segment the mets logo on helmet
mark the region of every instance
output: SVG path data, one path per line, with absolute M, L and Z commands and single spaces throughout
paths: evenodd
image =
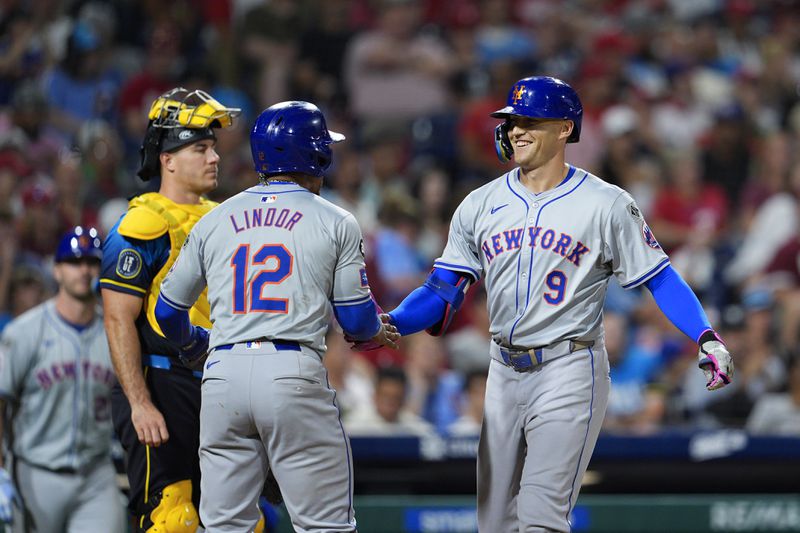
M 78 237 L 78 247 L 83 249 L 88 247 L 90 242 L 89 238 L 85 235 L 82 235 Z
M 516 85 L 514 89 L 513 97 L 512 102 L 515 104 L 519 102 L 522 98 L 524 94 L 524 87 L 520 85 Z

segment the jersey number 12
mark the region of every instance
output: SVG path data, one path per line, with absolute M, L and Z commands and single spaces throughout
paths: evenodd
M 260 247 L 256 253 L 251 256 L 249 244 L 244 244 L 239 246 L 233 255 L 230 264 L 234 271 L 233 290 L 233 314 L 245 314 L 251 312 L 279 313 L 286 314 L 289 306 L 288 299 L 282 298 L 267 298 L 263 296 L 264 285 L 274 285 L 282 283 L 293 273 L 293 256 L 283 244 L 267 244 Z M 255 267 L 266 264 L 270 259 L 274 260 L 273 268 L 269 269 L 263 268 L 257 271 L 248 284 L 248 271 L 251 266 Z

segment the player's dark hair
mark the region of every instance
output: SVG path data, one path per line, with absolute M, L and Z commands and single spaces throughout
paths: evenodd
M 408 379 L 403 368 L 394 366 L 389 366 L 387 367 L 382 367 L 378 369 L 376 380 L 376 386 L 385 381 L 393 381 L 401 383 L 405 389 L 407 385 Z

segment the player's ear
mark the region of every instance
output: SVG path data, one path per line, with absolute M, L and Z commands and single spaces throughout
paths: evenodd
M 562 125 L 559 137 L 560 138 L 568 139 L 572 133 L 575 126 L 575 123 L 571 120 L 562 120 Z
M 174 171 L 174 159 L 171 153 L 167 152 L 161 152 L 159 156 L 160 163 L 162 168 L 170 171 Z

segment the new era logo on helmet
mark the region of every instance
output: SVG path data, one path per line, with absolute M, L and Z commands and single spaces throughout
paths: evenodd
M 183 140 L 187 140 L 194 136 L 194 132 L 193 131 L 186 129 L 188 130 L 182 130 L 178 135 L 178 139 Z

